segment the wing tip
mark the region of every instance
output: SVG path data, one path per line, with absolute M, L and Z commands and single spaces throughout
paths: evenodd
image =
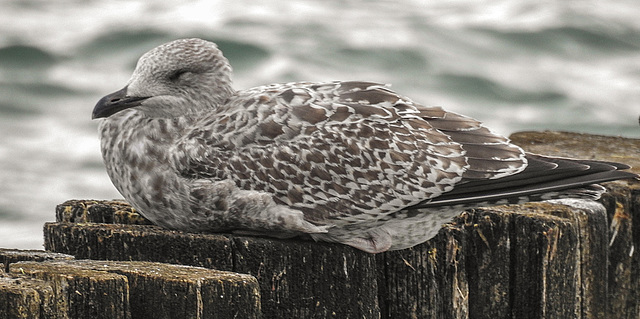
M 484 181 L 479 180 L 466 184 L 460 184 L 461 188 L 456 191 L 456 187 L 450 192 L 413 206 L 415 208 L 424 208 L 465 204 L 475 204 L 505 200 L 526 196 L 534 198 L 539 195 L 547 193 L 556 192 L 560 194 L 564 191 L 568 194 L 570 190 L 575 190 L 606 182 L 618 180 L 633 179 L 640 180 L 640 175 L 626 170 L 632 167 L 622 163 L 592 160 L 577 160 L 566 158 L 544 156 L 532 154 L 526 154 L 531 156 L 535 161 L 544 162 L 536 168 L 541 169 L 551 167 L 543 163 L 554 163 L 564 170 L 555 179 L 552 174 L 543 179 L 538 176 L 542 173 L 550 174 L 550 171 L 537 173 L 530 171 L 523 175 L 523 180 L 516 179 L 520 173 L 505 177 L 504 184 L 498 179 Z

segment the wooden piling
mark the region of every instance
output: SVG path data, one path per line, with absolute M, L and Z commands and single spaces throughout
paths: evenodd
M 14 277 L 0 277 L 0 301 L 7 300 L 13 306 L 4 308 L 23 313 L 34 313 L 36 306 L 50 309 L 39 311 L 47 314 L 44 318 L 219 318 L 261 318 L 259 286 L 256 279 L 249 275 L 214 270 L 198 267 L 192 267 L 160 263 L 140 262 L 81 260 L 64 260 L 62 261 L 28 262 L 19 262 L 10 264 L 10 273 Z
M 54 297 L 61 293 L 56 280 L 75 280 L 79 292 L 104 278 L 105 287 L 129 303 L 107 298 L 101 301 L 96 289 L 78 300 L 96 309 L 104 302 L 124 311 L 113 314 L 113 318 L 146 317 L 136 309 L 160 309 L 153 314 L 168 318 L 180 313 L 213 315 L 215 309 L 243 309 L 248 312 L 220 311 L 221 317 L 266 318 L 638 318 L 640 314 L 640 256 L 633 251 L 640 246 L 640 181 L 618 181 L 605 184 L 608 190 L 599 203 L 571 200 L 469 209 L 443 227 L 433 239 L 412 248 L 373 255 L 342 245 L 296 239 L 286 240 L 218 234 L 191 233 L 166 230 L 152 225 L 123 201 L 73 200 L 59 205 L 56 210 L 57 221 L 44 225 L 45 247 L 48 251 L 67 254 L 83 260 L 66 260 L 19 263 L 0 254 L 4 264 L 10 264 L 11 273 L 0 278 L 0 317 L 8 312 L 1 304 L 9 302 L 34 312 L 60 308 Z M 631 164 L 640 172 L 640 140 L 556 132 L 525 132 L 512 135 L 512 139 L 528 151 L 543 154 L 616 161 Z M 171 268 L 179 265 L 227 271 L 246 279 L 214 279 L 202 274 L 209 270 L 201 268 Z M 177 297 L 158 295 L 157 291 L 166 291 Z M 156 262 L 145 266 L 137 261 Z
M 618 276 L 607 282 L 608 272 L 607 263 L 620 264 L 630 271 L 639 267 L 630 256 L 610 253 L 610 232 L 604 207 L 595 203 L 581 207 L 547 203 L 531 203 L 469 210 L 444 227 L 436 237 L 428 242 L 409 249 L 373 255 L 342 245 L 299 240 L 282 240 L 226 234 L 199 234 L 171 231 L 148 225 L 47 223 L 45 227 L 46 249 L 92 259 L 150 260 L 214 268 L 253 275 L 258 279 L 262 301 L 262 311 L 265 318 L 293 317 L 308 318 L 338 317 L 343 318 L 467 318 L 485 314 L 497 317 L 538 318 L 569 317 L 596 318 L 603 314 L 620 313 L 618 305 L 632 302 L 638 293 L 625 287 L 636 282 L 635 278 Z M 622 181 L 610 185 L 614 191 L 602 200 L 616 203 L 619 215 L 630 216 L 619 222 L 624 223 L 639 212 L 619 203 L 620 197 L 631 196 L 630 187 Z M 633 240 L 632 233 L 619 230 L 616 240 L 621 242 Z M 80 205 L 76 200 L 62 205 Z M 624 287 L 613 285 L 619 281 L 626 283 Z

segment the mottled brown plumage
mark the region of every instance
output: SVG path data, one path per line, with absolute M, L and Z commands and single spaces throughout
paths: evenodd
M 603 190 L 592 183 L 634 176 L 618 170 L 625 165 L 549 158 L 528 154 L 505 138 L 492 132 L 476 120 L 435 107 L 426 107 L 394 92 L 384 85 L 368 82 L 286 83 L 236 91 L 231 88 L 230 65 L 213 43 L 197 39 L 185 39 L 171 42 L 152 50 L 141 58 L 131 79 L 125 88 L 102 99 L 94 110 L 94 118 L 106 118 L 100 125 L 103 156 L 112 182 L 127 200 L 153 222 L 165 227 L 193 231 L 242 231 L 280 237 L 308 234 L 316 240 L 340 242 L 371 252 L 409 247 L 429 239 L 440 227 L 463 209 L 483 203 L 510 202 L 563 197 L 597 197 Z

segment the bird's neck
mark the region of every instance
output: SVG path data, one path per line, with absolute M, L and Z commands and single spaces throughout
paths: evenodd
M 116 114 L 104 120 L 100 125 L 101 150 L 108 174 L 114 185 L 123 196 L 133 204 L 143 209 L 151 201 L 156 201 L 161 199 L 134 197 L 128 198 L 127 194 L 153 194 L 152 190 L 157 189 L 157 193 L 162 194 L 161 184 L 172 185 L 177 176 L 173 168 L 173 161 L 170 150 L 176 139 L 183 134 L 184 130 L 192 123 L 193 119 L 187 117 L 175 119 L 154 119 L 143 116 L 139 111 L 127 110 Z M 157 181 L 152 180 L 148 176 L 155 176 Z

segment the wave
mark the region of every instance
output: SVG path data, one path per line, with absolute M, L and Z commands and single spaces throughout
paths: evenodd
M 0 67 L 15 68 L 37 69 L 49 67 L 53 65 L 57 62 L 58 58 L 54 55 L 40 48 L 33 46 L 16 44 L 14 45 L 10 45 L 0 48 Z

